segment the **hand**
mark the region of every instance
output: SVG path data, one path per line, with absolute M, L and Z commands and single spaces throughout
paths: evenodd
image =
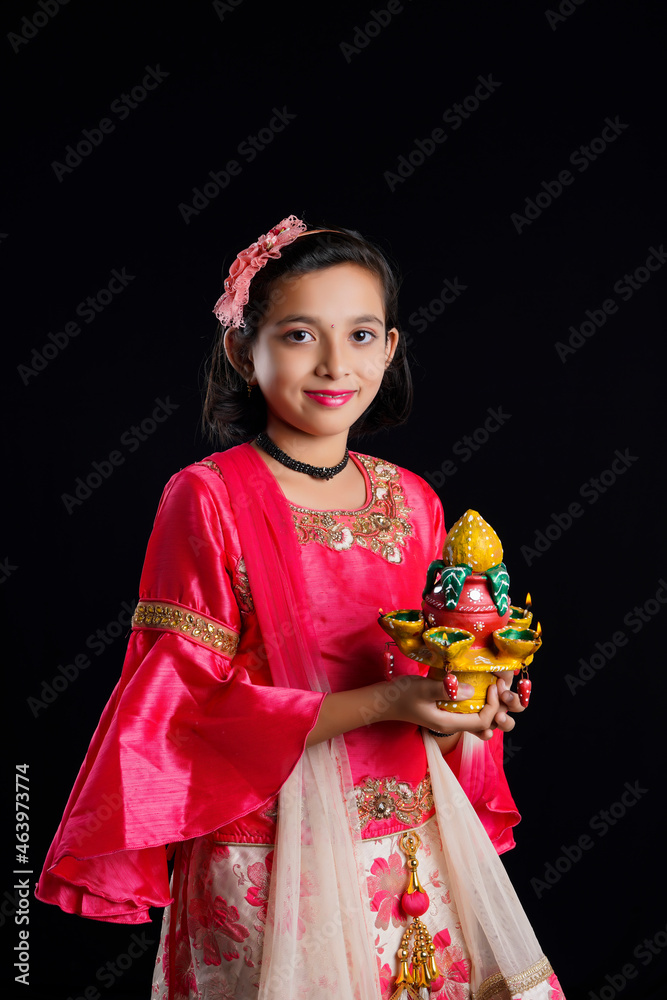
M 507 712 L 524 712 L 524 708 L 520 703 L 519 696 L 510 689 L 514 676 L 513 671 L 508 671 L 497 675 L 497 684 L 491 684 L 487 691 L 487 701 L 484 709 L 479 714 L 480 718 L 491 707 L 495 710 L 489 728 L 473 734 L 484 741 L 492 738 L 494 729 L 500 729 L 504 732 L 510 732 L 516 725 L 515 720 L 509 716 Z
M 412 675 L 402 675 L 391 682 L 391 703 L 383 718 L 410 722 L 438 732 L 451 734 L 469 731 L 484 741 L 492 738 L 494 730 L 499 728 L 507 733 L 514 728 L 515 722 L 507 713 L 523 711 L 518 696 L 509 690 L 514 673 L 506 672 L 497 676 L 497 683 L 492 683 L 488 689 L 486 706 L 478 713 L 463 714 L 443 711 L 436 706 L 437 701 L 450 700 L 444 691 L 443 680 L 430 677 L 425 678 Z M 464 701 L 474 695 L 473 687 L 460 683 L 456 701 Z
M 443 700 L 443 681 L 435 678 L 401 677 L 402 694 L 393 707 L 392 718 L 399 718 L 403 721 L 412 721 L 434 731 L 450 734 L 468 732 L 485 741 L 491 739 L 496 728 L 508 733 L 515 727 L 515 720 L 507 713 L 524 711 L 517 694 L 511 691 L 513 671 L 497 674 L 497 681 L 488 687 L 486 704 L 480 712 L 467 714 L 449 712 L 439 709 L 431 701 L 451 700 L 446 696 Z M 470 685 L 460 684 L 455 700 L 460 702 L 472 697 L 475 691 Z

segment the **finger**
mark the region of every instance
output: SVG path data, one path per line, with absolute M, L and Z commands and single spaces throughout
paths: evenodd
M 512 718 L 504 713 L 499 713 L 494 720 L 498 728 L 503 732 L 507 733 L 512 731 L 516 724 L 516 721 Z
M 492 723 L 499 710 L 499 702 L 496 684 L 492 682 L 487 691 L 487 699 L 486 703 L 479 713 L 478 718 L 486 730 Z
M 476 731 L 472 734 L 483 741 L 487 741 L 493 738 L 494 729 L 488 728 L 481 731 Z
M 503 710 L 511 712 L 522 712 L 525 710 L 521 703 L 518 695 L 513 692 L 507 692 L 502 697 L 502 701 L 501 706 Z
M 512 704 L 515 696 L 510 689 L 513 677 L 513 672 L 504 672 L 498 675 L 497 684 L 497 689 L 500 701 L 509 706 Z

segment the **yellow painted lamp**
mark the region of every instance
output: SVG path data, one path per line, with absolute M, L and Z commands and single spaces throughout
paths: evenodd
M 503 561 L 503 549 L 499 538 L 491 526 L 475 510 L 468 510 L 452 527 L 445 543 L 442 560 L 433 561 L 428 569 L 421 610 L 402 609 L 379 615 L 379 623 L 405 655 L 442 673 L 448 698 L 437 706 L 449 712 L 466 713 L 479 712 L 485 703 L 488 688 L 503 671 L 521 672 L 518 691 L 522 706 L 528 704 L 532 685 L 526 671 L 542 641 L 540 625 L 533 631 L 530 594 L 524 608 L 511 605 L 509 597 L 509 576 Z M 471 685 L 475 692 L 470 699 L 455 702 L 459 682 Z

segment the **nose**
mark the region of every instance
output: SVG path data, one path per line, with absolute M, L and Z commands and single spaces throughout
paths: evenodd
M 314 373 L 320 377 L 328 377 L 333 380 L 337 380 L 342 378 L 349 374 L 350 368 L 346 358 L 344 347 L 337 343 L 333 342 L 323 342 L 320 358 Z

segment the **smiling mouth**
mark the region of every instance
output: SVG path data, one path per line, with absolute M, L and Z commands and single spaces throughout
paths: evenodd
M 329 391 L 309 390 L 305 390 L 306 395 L 312 395 L 330 397 L 335 398 L 343 396 L 351 395 L 357 390 L 348 390 L 336 392 Z
M 304 393 L 311 399 L 321 405 L 328 406 L 339 406 L 343 405 L 355 395 L 357 390 L 338 391 L 338 392 L 322 390 L 304 390 Z

